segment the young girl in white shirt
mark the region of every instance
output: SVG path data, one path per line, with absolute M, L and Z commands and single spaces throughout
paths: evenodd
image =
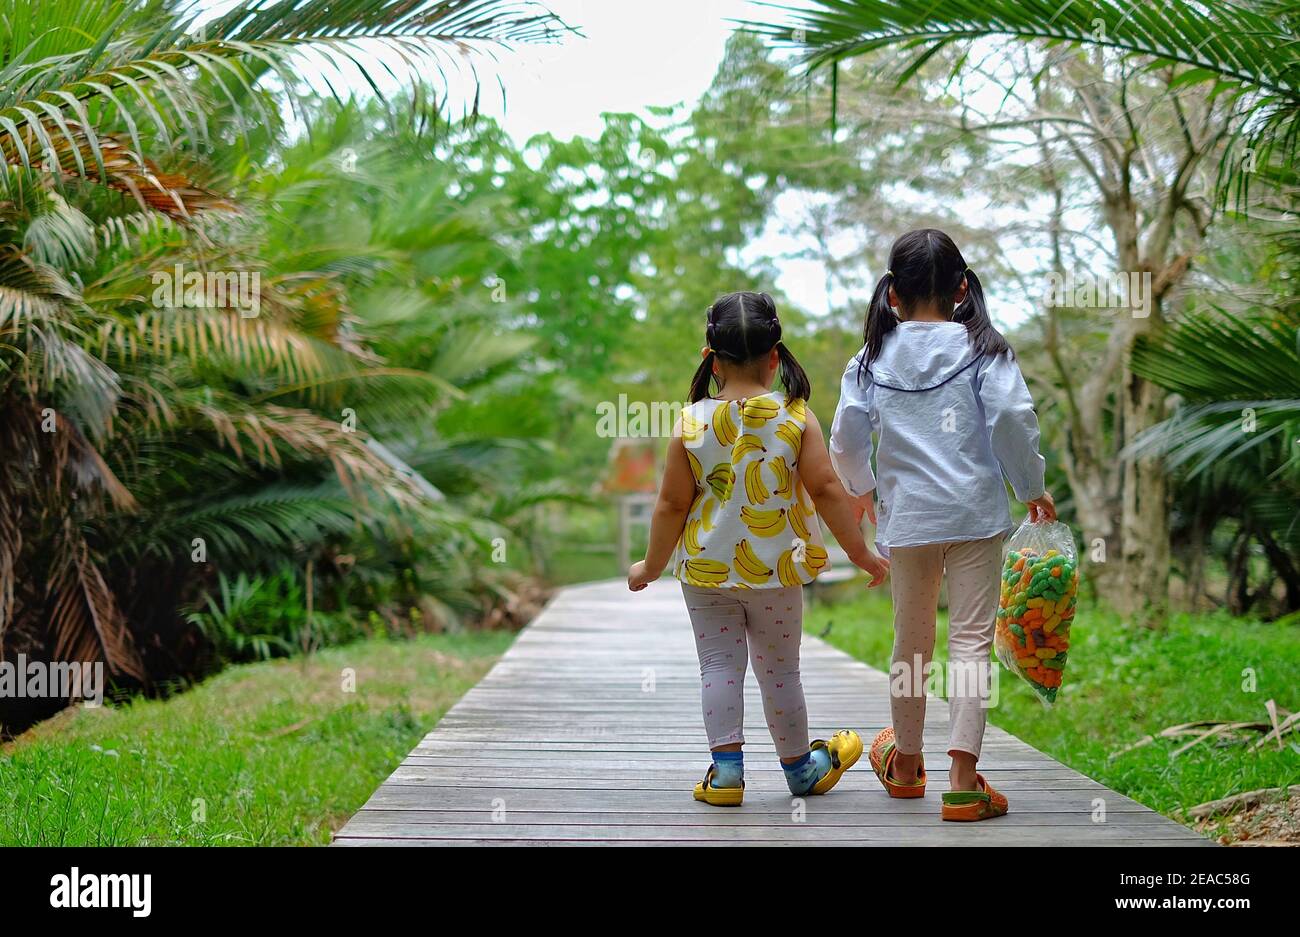
M 1032 400 L 1009 345 L 990 322 L 981 284 L 950 237 L 934 228 L 905 233 L 891 248 L 888 270 L 876 286 L 864 328 L 864 346 L 846 366 L 829 448 L 839 477 L 877 529 L 877 547 L 890 558 L 895 637 L 891 675 L 891 725 L 872 744 L 868 759 L 891 797 L 919 797 L 925 793 L 926 776 L 922 756 L 926 680 L 935 642 L 937 604 L 941 580 L 947 573 L 949 605 L 950 792 L 943 795 L 942 817 L 949 820 L 978 820 L 1006 814 L 1008 802 L 977 771 L 989 692 L 990 652 L 998 603 L 1002 542 L 1011 525 L 1004 475 L 1034 520 L 1055 520 L 1055 503 L 1044 487 L 1045 462 L 1039 452 L 1039 430 Z M 871 465 L 873 432 L 877 435 L 875 473 Z

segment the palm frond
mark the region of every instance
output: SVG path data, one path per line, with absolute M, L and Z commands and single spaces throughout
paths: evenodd
M 1241 198 L 1252 173 L 1241 165 L 1242 146 L 1251 148 L 1253 160 L 1266 165 L 1275 149 L 1289 162 L 1300 134 L 1300 45 L 1294 3 L 1268 1 L 1251 3 L 1168 0 L 1157 4 L 1127 0 L 1066 0 L 1040 3 L 1018 0 L 818 0 L 809 9 L 772 5 L 786 14 L 781 22 L 750 22 L 748 26 L 778 42 L 803 50 L 805 63 L 813 69 L 894 45 L 914 52 L 908 64 L 900 69 L 900 80 L 912 77 L 940 48 L 992 35 L 1050 44 L 1067 43 L 1098 47 L 1182 69 L 1170 88 L 1209 83 L 1216 95 L 1228 90 L 1246 95 L 1247 112 L 1221 165 L 1221 194 L 1235 188 Z
M 1217 306 L 1186 315 L 1173 327 L 1156 336 L 1142 338 L 1133 349 L 1132 364 L 1134 371 L 1195 403 L 1258 399 L 1263 391 L 1272 398 L 1300 397 L 1300 349 L 1295 338 L 1300 327 L 1300 311 L 1263 311 L 1236 316 Z
M 362 520 L 355 501 L 336 483 L 311 487 L 284 483 L 271 485 L 217 499 L 201 497 L 192 504 L 183 505 L 163 522 L 146 528 L 140 537 L 142 555 L 173 556 L 177 550 L 189 550 L 192 538 L 202 538 L 207 545 L 210 560 L 246 562 L 259 557 L 275 558 L 318 543 L 331 534 L 341 534 L 354 530 Z
M 1140 339 L 1131 354 L 1134 372 L 1182 396 L 1183 403 L 1170 418 L 1137 437 L 1128 450 L 1129 455 L 1164 455 L 1170 469 L 1184 469 L 1193 478 L 1224 462 L 1246 467 L 1258 479 L 1288 477 L 1300 481 L 1300 345 L 1300 319 L 1295 310 L 1264 310 L 1234 317 L 1218 307 L 1191 313 L 1159 335 Z
M 14 335 L 37 323 L 50 321 L 66 303 L 80 303 L 80 295 L 54 268 L 36 261 L 12 245 L 0 245 L 0 339 L 11 344 Z
M 83 120 L 88 101 L 103 101 L 125 116 L 133 106 L 148 114 L 165 140 L 170 139 L 169 126 L 180 124 L 185 135 L 198 145 L 208 136 L 203 115 L 210 109 L 197 94 L 195 76 L 201 76 L 233 102 L 235 97 L 228 82 L 250 96 L 258 69 L 264 68 L 278 75 L 287 89 L 298 84 L 290 64 L 300 54 L 313 54 L 336 68 L 352 68 L 379 94 L 378 74 L 394 74 L 389 59 L 409 69 L 408 79 L 459 72 L 474 51 L 490 56 L 493 49 L 516 43 L 555 40 L 567 27 L 540 4 L 513 0 L 358 0 L 342 4 L 318 0 L 259 0 L 238 5 L 225 15 L 195 26 L 193 20 L 202 12 L 200 3 L 188 4 L 170 21 L 138 23 L 134 30 L 114 21 L 118 37 L 94 28 L 85 34 L 100 37 L 87 48 L 9 63 L 0 82 L 0 144 L 31 126 L 34 135 L 43 135 L 45 119 L 59 120 L 65 111 Z M 131 126 L 132 139 L 139 151 L 139 133 Z
M 95 226 L 87 216 L 56 193 L 47 193 L 46 204 L 33 217 L 23 234 L 23 250 L 37 262 L 58 269 L 70 269 L 90 263 L 96 254 Z
M 56 659 L 68 661 L 103 661 L 111 672 L 144 680 L 144 669 L 126 622 L 80 531 L 69 519 L 64 526 L 51 567 L 48 594 L 51 605 L 50 624 Z
M 280 467 L 286 453 L 299 458 L 323 460 L 331 464 L 339 480 L 354 498 L 365 501 L 365 490 L 380 492 L 400 503 L 415 503 L 425 498 L 425 492 L 403 472 L 394 469 L 390 461 L 376 452 L 368 443 L 368 435 L 342 422 L 330 420 L 310 412 L 272 405 L 253 407 L 227 397 L 219 402 L 204 400 L 195 402 L 195 412 L 206 420 L 219 439 L 239 458 L 248 458 L 260 467 Z
M 195 184 L 183 175 L 163 171 L 139 151 L 109 135 L 95 132 L 91 124 L 63 119 L 56 107 L 49 110 L 57 119 L 41 118 L 33 110 L 19 109 L 25 119 L 20 123 L 0 110 L 0 161 L 29 169 L 38 168 L 52 175 L 60 187 L 74 180 L 82 180 L 130 195 L 141 207 L 175 218 L 187 218 L 199 211 L 235 208 L 231 202 Z

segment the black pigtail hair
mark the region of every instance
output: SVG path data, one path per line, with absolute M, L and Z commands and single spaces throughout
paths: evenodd
M 711 396 L 711 383 L 713 376 L 713 367 L 716 355 L 711 349 L 705 356 L 693 376 L 688 396 L 691 404 Z
M 897 327 L 899 320 L 889 303 L 889 291 L 894 281 L 894 274 L 888 270 L 878 281 L 875 287 L 865 320 L 863 338 L 865 349 L 859 360 L 858 378 L 860 382 L 864 372 L 868 366 L 880 353 L 885 337 Z
M 798 399 L 807 401 L 811 393 L 811 385 L 806 373 L 795 357 L 782 340 L 783 328 L 780 322 L 775 302 L 770 294 L 763 292 L 759 294 L 764 315 L 771 317 L 767 320 L 768 341 L 767 348 L 776 347 L 779 361 L 779 378 L 789 400 Z
M 973 270 L 968 268 L 963 272 L 967 283 L 967 294 L 954 311 L 953 321 L 961 323 L 966 327 L 971 345 L 978 354 L 993 356 L 1011 352 L 1009 344 L 991 322 L 982 285 Z
M 780 365 L 780 379 L 788 398 L 792 400 L 799 399 L 807 402 L 811 392 L 811 386 L 807 374 L 784 342 L 778 342 L 777 348 Z
M 934 302 L 946 316 L 946 308 L 952 308 L 949 320 L 964 325 L 972 349 L 979 355 L 994 356 L 1010 352 L 1009 344 L 992 324 L 981 282 L 967 264 L 958 247 L 948 235 L 938 229 L 924 228 L 907 232 L 896 240 L 890 250 L 888 271 L 877 283 L 864 324 L 864 349 L 859 360 L 858 381 L 882 351 L 886 336 L 922 302 Z M 889 291 L 893 288 L 901 312 L 897 315 L 889 305 Z M 949 307 L 965 279 L 966 291 L 961 303 Z
M 811 393 L 811 384 L 805 371 L 782 341 L 782 328 L 774 299 L 769 294 L 743 291 L 726 294 L 718 298 L 708 311 L 706 322 L 706 352 L 692 379 L 688 396 L 692 404 L 711 396 L 712 385 L 716 378 L 712 370 L 718 358 L 744 366 L 777 349 L 780 379 L 788 399 L 807 400 Z

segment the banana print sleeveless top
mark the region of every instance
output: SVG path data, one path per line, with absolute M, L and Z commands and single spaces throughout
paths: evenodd
M 683 409 L 681 433 L 698 491 L 673 558 L 674 575 L 683 582 L 696 587 L 731 589 L 777 588 L 808 584 L 829 564 L 811 498 L 800 483 L 798 465 L 807 413 L 803 400 L 787 400 L 783 394 L 771 393 L 734 401 L 704 399 Z

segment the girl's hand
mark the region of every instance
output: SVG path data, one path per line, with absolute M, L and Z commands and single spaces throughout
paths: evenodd
M 874 500 L 874 491 L 852 498 L 856 519 L 860 525 L 863 516 L 865 515 L 874 527 L 877 523 L 876 510 Z
M 889 560 L 879 556 L 868 548 L 862 557 L 851 558 L 856 565 L 872 577 L 868 588 L 875 588 L 883 583 L 888 574 L 890 566 Z
M 1045 492 L 1042 496 L 1027 502 L 1029 518 L 1033 523 L 1056 521 L 1057 513 L 1053 498 L 1050 492 Z
M 629 589 L 634 592 L 642 591 L 652 582 L 659 578 L 659 574 L 650 575 L 644 560 L 632 564 L 627 573 Z

